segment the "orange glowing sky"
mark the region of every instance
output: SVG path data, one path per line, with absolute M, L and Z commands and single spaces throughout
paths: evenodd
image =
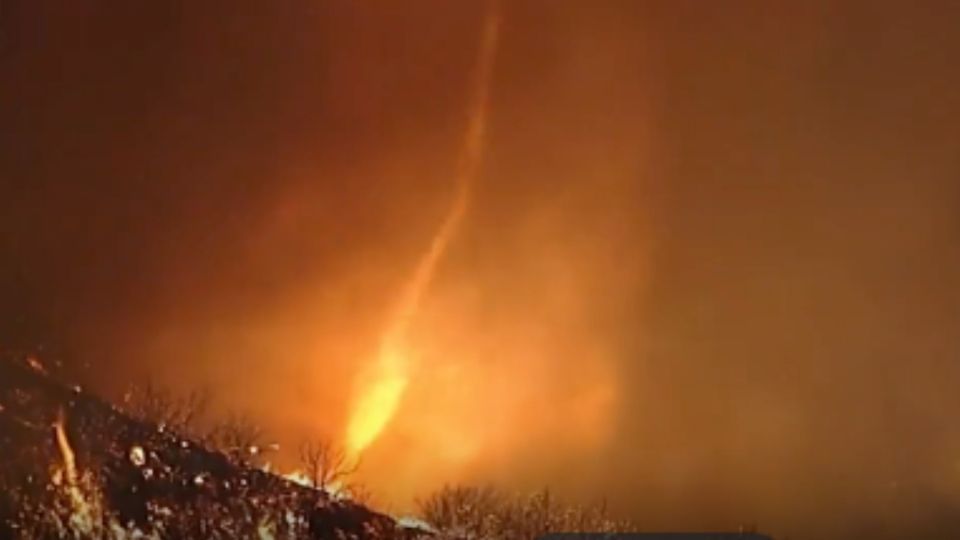
M 495 62 L 486 63 L 483 35 L 492 15 L 487 0 L 319 0 L 230 3 L 6 0 L 0 11 L 0 346 L 42 343 L 78 366 L 83 384 L 111 396 L 148 375 L 179 389 L 213 386 L 215 411 L 249 413 L 282 445 L 277 464 L 292 469 L 299 440 L 323 435 L 362 453 L 360 473 L 385 509 L 408 509 L 416 497 L 446 482 L 498 483 L 512 490 L 551 486 L 572 499 L 609 498 L 612 509 L 657 529 L 729 528 L 748 521 L 791 537 L 827 538 L 856 516 L 867 530 L 927 524 L 960 513 L 959 340 L 960 91 L 958 7 L 941 3 L 600 0 L 501 0 Z

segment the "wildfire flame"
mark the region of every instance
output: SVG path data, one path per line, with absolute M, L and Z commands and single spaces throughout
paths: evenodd
M 377 358 L 363 378 L 353 405 L 347 428 L 346 445 L 348 452 L 356 457 L 376 439 L 394 416 L 409 382 L 410 370 L 410 352 L 406 340 L 409 327 L 419 308 L 423 295 L 433 278 L 437 264 L 460 225 L 467 208 L 470 187 L 477 173 L 481 161 L 486 123 L 490 82 L 497 45 L 499 18 L 495 8 L 488 11 L 483 31 L 475 77 L 475 93 L 469 109 L 469 116 L 455 177 L 456 193 L 446 217 L 434 236 L 429 247 L 420 260 L 411 279 L 400 297 L 395 314 L 382 337 Z
M 54 425 L 56 441 L 63 461 L 63 471 L 69 485 L 75 486 L 77 482 L 77 473 L 75 461 L 75 455 L 67 437 L 65 430 L 65 419 L 62 411 L 59 412 L 58 418 Z
M 69 518 L 69 527 L 85 536 L 93 536 L 98 526 L 102 523 L 103 509 L 99 499 L 87 483 L 82 482 L 76 466 L 75 454 L 67 436 L 65 428 L 65 417 L 61 409 L 54 425 L 56 442 L 62 458 L 62 467 L 54 476 L 54 484 L 64 488 L 72 511 Z

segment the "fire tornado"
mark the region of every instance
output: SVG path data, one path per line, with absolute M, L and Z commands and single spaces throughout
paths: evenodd
M 470 103 L 465 134 L 454 179 L 456 187 L 455 196 L 447 213 L 426 251 L 420 259 L 411 278 L 402 291 L 393 316 L 380 341 L 378 354 L 360 380 L 347 427 L 346 440 L 347 450 L 356 457 L 375 440 L 392 419 L 402 399 L 409 381 L 410 362 L 407 338 L 409 328 L 418 311 L 423 295 L 433 279 L 437 265 L 459 227 L 467 208 L 471 186 L 477 174 L 482 158 L 490 82 L 497 45 L 499 18 L 496 10 L 491 8 L 485 20 L 476 67 L 474 93 Z

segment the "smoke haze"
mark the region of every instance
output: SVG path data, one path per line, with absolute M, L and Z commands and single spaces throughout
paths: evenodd
M 769 534 L 812 537 L 960 530 L 960 336 L 960 107 L 958 9 L 936 1 L 917 6 L 808 1 L 794 6 L 748 1 L 709 4 L 649 1 L 555 2 L 502 0 L 497 59 L 490 86 L 486 149 L 466 213 L 409 330 L 417 359 L 396 417 L 364 456 L 363 477 L 384 505 L 399 509 L 443 482 L 492 482 L 520 490 L 549 484 L 574 500 L 608 497 L 613 509 L 651 529 L 730 528 L 753 522 Z M 304 436 L 342 437 L 355 378 L 374 354 L 395 302 L 450 205 L 486 2 L 410 2 L 164 3 L 7 1 L 0 6 L 0 346 L 45 342 L 90 365 L 90 383 L 109 396 L 148 374 L 180 389 L 213 384 L 219 409 L 248 411 L 288 448 Z

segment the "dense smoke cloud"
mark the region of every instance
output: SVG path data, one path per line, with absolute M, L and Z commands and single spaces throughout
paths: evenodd
M 500 48 L 492 87 L 487 149 L 470 208 L 414 323 L 417 369 L 398 415 L 365 457 L 364 478 L 387 504 L 400 507 L 443 481 L 492 481 L 517 489 L 550 484 L 572 498 L 608 497 L 616 510 L 651 528 L 728 528 L 750 521 L 775 534 L 869 533 L 956 525 L 960 502 L 957 365 L 960 292 L 958 37 L 946 8 L 811 3 L 786 8 L 753 1 L 684 7 L 671 2 L 523 2 L 501 2 Z M 49 342 L 90 364 L 92 383 L 107 394 L 149 374 L 181 388 L 213 383 L 220 408 L 249 411 L 288 446 L 305 434 L 341 437 L 354 375 L 375 352 L 389 309 L 449 205 L 485 2 L 312 2 L 275 5 L 171 3 L 132 7 L 122 2 L 5 2 L 0 9 L 1 322 L 3 343 Z

